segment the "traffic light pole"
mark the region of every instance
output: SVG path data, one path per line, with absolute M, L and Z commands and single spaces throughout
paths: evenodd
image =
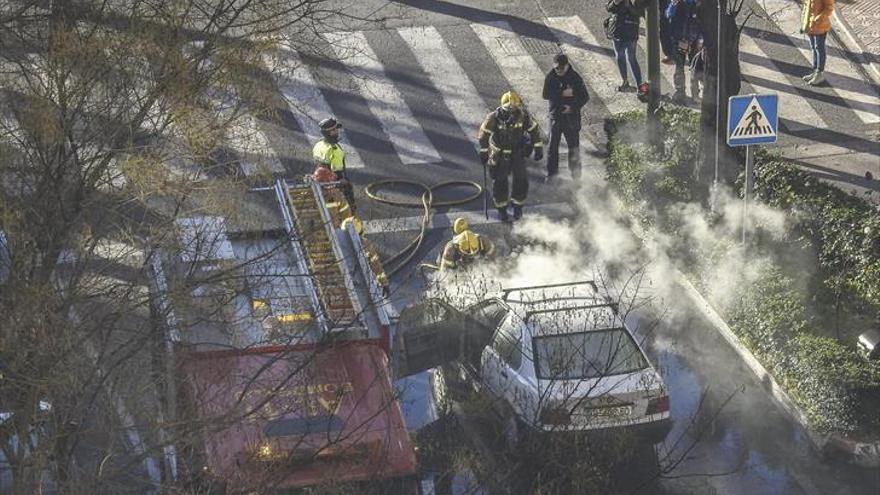
M 661 92 L 660 55 L 659 0 L 648 0 L 646 4 L 648 72 L 649 86 L 647 108 L 647 123 L 650 136 L 654 142 L 662 142 L 659 138 L 659 117 L 657 113 Z

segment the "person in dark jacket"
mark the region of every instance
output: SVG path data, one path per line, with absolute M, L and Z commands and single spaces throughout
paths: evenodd
M 550 131 L 551 131 L 547 163 L 547 181 L 558 175 L 559 145 L 563 135 L 568 149 L 568 165 L 573 178 L 577 180 L 581 174 L 581 168 L 579 148 L 579 134 L 581 127 L 581 109 L 589 100 L 589 95 L 582 78 L 571 66 L 566 55 L 559 53 L 554 58 L 554 66 L 545 78 L 542 96 L 549 101 Z
M 638 40 L 641 9 L 637 8 L 633 0 L 607 0 L 606 10 L 615 16 L 611 36 L 618 66 L 623 83 L 616 89 L 620 92 L 633 91 L 634 87 L 629 85 L 627 71 L 627 62 L 628 62 L 638 89 L 640 93 L 647 93 L 647 85 L 643 85 L 640 67 L 636 55 L 636 45 Z
M 703 42 L 703 35 L 699 20 L 699 0 L 671 0 L 664 15 L 670 22 L 670 35 L 675 44 L 676 49 L 675 56 L 674 90 L 673 99 L 680 102 L 686 101 L 685 74 L 685 68 L 689 67 L 694 58 L 701 53 Z M 692 91 L 696 93 L 697 82 L 696 77 L 697 71 L 691 71 L 691 83 Z
M 663 64 L 673 64 L 674 60 L 675 46 L 670 37 L 670 24 L 665 15 L 660 15 L 659 29 L 661 50 L 664 56 L 661 61 Z M 664 14 L 671 0 L 659 0 L 659 13 Z

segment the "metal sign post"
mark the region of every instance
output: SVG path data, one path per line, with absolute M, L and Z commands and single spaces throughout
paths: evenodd
M 776 142 L 778 131 L 778 95 L 774 94 L 768 95 L 749 94 L 729 97 L 728 106 L 727 142 L 730 147 L 746 146 L 745 174 L 743 189 L 743 200 L 742 243 L 746 243 L 748 224 L 748 203 L 751 190 L 751 178 L 753 167 L 753 156 L 752 145 L 761 144 L 771 144 Z

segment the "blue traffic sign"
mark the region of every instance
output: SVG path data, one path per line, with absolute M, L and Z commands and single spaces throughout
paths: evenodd
M 728 105 L 727 142 L 729 146 L 742 146 L 773 143 L 777 142 L 778 126 L 778 94 L 763 95 L 749 94 L 751 95 L 730 96 Z

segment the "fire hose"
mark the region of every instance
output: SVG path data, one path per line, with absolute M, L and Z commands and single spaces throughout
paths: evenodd
M 395 267 L 386 270 L 389 277 L 393 275 L 409 263 L 421 247 L 426 232 L 431 219 L 431 210 L 435 207 L 455 206 L 467 203 L 479 197 L 484 192 L 484 188 L 476 182 L 464 180 L 454 180 L 441 182 L 430 186 L 422 182 L 399 179 L 388 179 L 369 183 L 365 188 L 365 194 L 371 199 L 378 202 L 395 206 L 424 209 L 419 233 L 412 239 L 408 245 L 382 262 L 387 267 L 393 263 L 397 263 Z M 378 190 L 392 188 L 396 186 L 418 187 L 424 191 L 419 199 L 393 199 L 379 194 Z M 434 202 L 434 192 L 441 188 L 464 186 L 474 188 L 476 192 L 464 198 Z

